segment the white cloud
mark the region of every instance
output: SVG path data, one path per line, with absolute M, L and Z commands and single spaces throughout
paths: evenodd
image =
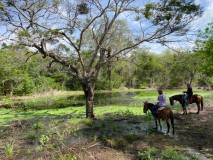
M 213 22 L 213 0 L 196 0 L 195 2 L 196 4 L 200 4 L 204 11 L 201 17 L 192 23 L 192 27 L 195 29 L 202 29 L 206 27 L 208 23 Z

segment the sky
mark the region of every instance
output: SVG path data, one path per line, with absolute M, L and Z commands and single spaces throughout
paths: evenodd
M 202 16 L 198 19 L 192 22 L 190 25 L 191 30 L 196 31 L 205 29 L 207 27 L 208 23 L 213 22 L 213 0 L 195 0 L 195 3 L 199 5 L 203 8 L 203 12 Z M 143 45 L 150 47 L 150 51 L 151 51 L 158 54 L 162 53 L 165 49 L 168 49 L 168 47 L 165 47 L 159 44 L 147 44 L 147 43 Z M 175 43 L 169 44 L 169 48 L 175 49 L 180 48 L 186 48 L 190 49 L 194 47 L 194 42 L 192 41 L 189 42 L 191 43 Z M 192 39 L 195 39 L 197 37 L 192 37 Z
M 197 30 L 206 28 L 208 23 L 213 22 L 213 0 L 195 0 L 196 5 L 197 4 L 200 4 L 203 9 L 203 13 L 201 17 L 195 21 L 190 24 L 190 28 L 195 31 L 199 31 Z M 167 49 L 166 47 L 162 46 L 159 44 L 150 44 L 144 43 L 145 46 L 150 48 L 150 52 L 151 51 L 155 53 L 161 53 L 166 49 Z M 181 47 L 185 48 L 186 46 L 190 48 L 193 48 L 193 40 L 192 43 L 188 44 L 183 44 L 177 43 L 169 44 L 170 47 L 175 49 L 176 48 L 181 48 Z M 141 0 L 136 0 L 136 4 L 137 3 L 142 6 L 145 1 Z M 128 23 L 128 18 L 130 22 L 131 17 L 126 17 L 124 15 L 123 19 L 124 17 Z M 0 25 L 0 38 L 1 40 L 1 36 L 3 28 Z M 132 23 L 132 21 L 129 23 L 133 26 L 134 26 L 138 25 L 136 23 Z M 154 0 L 149 0 L 152 1 L 156 1 Z

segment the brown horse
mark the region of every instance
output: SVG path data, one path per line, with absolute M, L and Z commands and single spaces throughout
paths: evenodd
M 200 106 L 201 108 L 201 112 L 203 109 L 203 97 L 201 95 L 195 94 L 191 96 L 189 100 L 189 104 L 196 103 L 198 111 L 197 112 L 198 115 L 200 111 Z M 186 106 L 183 99 L 183 94 L 178 94 L 180 95 L 175 95 L 169 98 L 171 106 L 172 105 L 173 105 L 175 100 L 179 102 L 182 106 L 183 110 L 183 114 L 187 114 Z
M 166 107 L 165 108 L 161 110 L 157 110 L 155 115 L 155 113 L 152 112 L 154 112 L 152 108 L 155 106 L 154 104 L 150 103 L 144 102 L 144 106 L 143 111 L 145 113 L 149 110 L 151 111 L 153 116 L 155 120 L 156 125 L 156 129 L 158 128 L 158 124 L 157 121 L 159 122 L 160 128 L 162 131 L 162 127 L 161 124 L 160 119 L 165 120 L 167 124 L 167 135 L 169 132 L 170 128 L 169 119 L 170 119 L 173 131 L 173 135 L 174 133 L 174 119 L 172 110 L 170 108 Z

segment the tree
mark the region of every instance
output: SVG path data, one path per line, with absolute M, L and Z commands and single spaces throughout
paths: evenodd
M 208 75 L 208 76 L 212 76 L 213 74 L 213 22 L 211 23 L 209 23 L 207 28 L 203 31 L 199 31 L 198 38 L 196 43 L 196 47 L 195 52 L 198 56 L 198 59 L 201 60 L 202 60 L 201 66 L 202 70 L 202 72 Z
M 2 60 L 0 66 L 1 70 L 0 71 L 0 82 L 1 90 L 4 95 L 11 94 L 9 95 L 13 95 L 14 89 L 20 82 L 22 82 L 26 74 L 25 70 L 26 70 L 24 65 L 20 62 L 25 60 L 23 58 L 22 56 L 19 56 L 20 51 L 16 51 L 12 49 L 8 49 L 6 50 L 0 50 L 0 59 Z M 11 65 L 12 64 L 14 65 Z
M 0 89 L 1 94 L 8 95 L 25 95 L 37 92 L 49 91 L 47 90 L 52 89 L 57 89 L 63 87 L 64 80 L 66 80 L 66 73 L 61 73 L 62 67 L 61 65 L 55 65 L 51 67 L 51 70 L 47 68 L 48 64 L 48 59 L 43 59 L 40 55 L 34 56 L 26 62 L 28 56 L 27 54 L 28 50 L 22 46 L 10 45 L 3 44 L 0 50 L 0 57 L 1 61 L 0 66 L 1 70 L 0 71 Z M 60 81 L 59 76 L 59 72 L 61 78 L 63 75 L 63 81 Z
M 4 16 L 1 18 L 7 32 L 3 35 L 9 35 L 11 40 L 15 40 L 21 45 L 31 47 L 35 54 L 40 54 L 44 57 L 50 57 L 53 61 L 49 64 L 58 63 L 68 68 L 81 84 L 85 94 L 86 102 L 86 117 L 90 118 L 94 117 L 93 106 L 94 91 L 93 87 L 96 81 L 101 68 L 108 63 L 115 60 L 118 55 L 129 53 L 138 46 L 145 42 L 155 42 L 164 44 L 172 40 L 169 36 L 180 36 L 186 34 L 188 24 L 197 17 L 201 15 L 201 11 L 200 7 L 194 4 L 193 0 L 161 0 L 152 3 L 148 2 L 145 6 L 139 7 L 135 0 L 106 0 L 96 1 L 92 0 L 76 1 L 39 0 L 35 1 L 2 0 L 1 3 L 4 7 L 0 7 L 1 12 Z M 128 32 L 121 32 L 123 38 L 119 40 L 120 36 L 112 41 L 124 42 L 119 45 L 111 43 L 111 38 L 115 32 L 117 23 L 125 14 L 131 22 L 128 23 Z M 62 51 L 58 52 L 56 51 L 59 46 L 64 46 Z M 131 23 L 135 23 L 138 25 L 132 28 Z M 120 27 L 119 30 L 124 30 L 125 28 Z

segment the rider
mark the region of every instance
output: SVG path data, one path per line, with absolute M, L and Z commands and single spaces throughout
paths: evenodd
M 193 94 L 192 88 L 190 84 L 187 84 L 187 91 L 184 91 L 184 93 L 183 98 L 186 105 L 188 105 L 189 100 L 190 98 Z
M 166 105 L 166 96 L 164 95 L 162 90 L 160 89 L 158 89 L 158 94 L 159 94 L 157 99 L 158 101 L 156 105 L 152 107 L 152 112 L 154 116 L 155 117 L 156 117 L 156 113 L 159 108 L 161 107 L 165 107 Z

